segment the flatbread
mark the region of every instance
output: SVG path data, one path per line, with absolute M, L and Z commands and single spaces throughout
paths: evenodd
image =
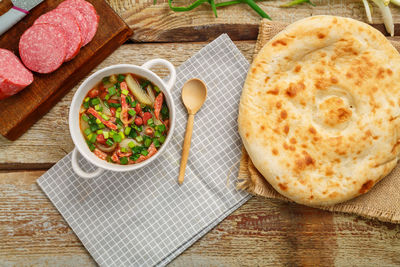
M 400 55 L 382 34 L 367 24 L 352 19 L 332 16 L 316 16 L 301 20 L 289 26 L 273 38 L 260 50 L 249 71 L 241 97 L 238 122 L 240 134 L 246 149 L 255 166 L 270 184 L 280 193 L 298 203 L 314 206 L 336 204 L 353 198 L 368 191 L 395 167 L 400 151 L 399 131 L 400 127 Z

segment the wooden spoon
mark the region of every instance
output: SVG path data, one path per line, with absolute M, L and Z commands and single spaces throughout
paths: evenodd
M 207 88 L 204 82 L 199 79 L 195 78 L 187 81 L 184 85 L 182 89 L 182 100 L 188 112 L 188 118 L 185 136 L 183 147 L 180 169 L 178 180 L 179 184 L 182 184 L 184 180 L 185 171 L 189 153 L 193 128 L 194 116 L 199 110 L 202 106 L 206 99 L 207 95 Z

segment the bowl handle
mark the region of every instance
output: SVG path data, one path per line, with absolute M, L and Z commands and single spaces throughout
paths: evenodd
M 78 155 L 78 151 L 76 147 L 75 147 L 72 153 L 72 157 L 71 164 L 72 162 L 72 167 L 75 173 L 81 177 L 87 179 L 93 178 L 100 175 L 104 170 L 105 169 L 99 168 L 91 173 L 86 172 L 82 170 L 79 166 L 77 157 Z
M 166 67 L 169 71 L 170 73 L 170 77 L 166 84 L 166 88 L 169 92 L 171 90 L 175 83 L 176 79 L 176 70 L 172 63 L 164 59 L 157 58 L 159 59 L 153 59 L 148 61 L 142 65 L 142 67 L 150 70 L 153 66 L 157 65 L 161 65 Z

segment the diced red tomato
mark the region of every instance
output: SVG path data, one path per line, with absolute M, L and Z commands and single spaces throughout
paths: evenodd
M 93 89 L 89 91 L 88 95 L 90 98 L 94 98 L 98 96 L 99 96 L 99 90 L 97 89 Z
M 135 109 L 136 113 L 139 114 L 143 111 L 142 110 L 141 107 L 139 103 L 137 103 Z
M 144 135 L 153 136 L 154 132 L 155 131 L 151 128 L 150 127 L 146 128 L 144 132 L 146 134 Z
M 111 122 L 109 121 L 104 120 L 98 113 L 99 112 L 95 111 L 91 106 L 88 110 L 89 111 L 87 112 L 91 114 L 101 121 L 104 125 L 113 130 L 117 130 L 117 126 Z
M 136 122 L 134 123 L 138 126 L 140 126 L 144 123 L 143 122 L 142 118 L 138 117 L 136 117 L 134 122 Z
M 99 90 L 103 92 L 104 91 L 107 89 L 105 87 L 102 83 L 99 87 Z
M 155 99 L 154 106 L 154 113 L 156 118 L 159 119 L 159 115 L 162 107 L 163 101 L 163 94 L 164 93 L 160 92 Z
M 98 157 L 103 160 L 106 160 L 107 154 L 96 148 L 94 150 L 94 154 Z
M 145 124 L 147 125 L 147 121 L 151 118 L 152 118 L 152 116 L 150 112 L 145 112 L 142 117 L 144 124 Z
M 101 144 L 106 145 L 106 141 L 103 134 L 99 134 L 98 136 L 97 134 L 96 141 Z
M 111 106 L 110 111 L 112 116 L 115 117 L 116 113 L 116 108 L 112 107 Z

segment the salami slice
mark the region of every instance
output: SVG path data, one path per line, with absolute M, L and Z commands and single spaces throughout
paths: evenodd
M 85 16 L 78 10 L 74 8 L 62 7 L 58 7 L 52 11 L 57 11 L 58 13 L 67 15 L 68 14 L 73 16 L 78 24 L 78 25 L 80 29 L 81 39 L 82 41 L 81 46 L 83 46 L 85 45 L 85 41 L 87 37 L 88 33 L 88 23 L 86 20 Z
M 84 16 L 87 23 L 86 27 L 87 29 L 87 34 L 85 39 L 84 40 L 83 45 L 85 45 L 91 41 L 95 35 L 97 30 L 99 21 L 99 17 L 95 9 L 92 4 L 84 0 L 67 0 L 59 4 L 58 8 L 64 8 L 75 9 L 81 12 Z
M 33 76 L 31 72 L 25 68 L 21 62 L 16 55 L 10 51 L 5 49 L 0 49 L 0 100 L 15 94 L 22 90 L 33 82 Z
M 37 19 L 33 24 L 41 24 L 45 23 L 54 25 L 60 27 L 63 31 L 66 38 L 66 42 L 67 48 L 66 54 L 65 61 L 69 61 L 70 60 L 77 55 L 80 49 L 82 44 L 82 40 L 80 30 L 75 18 L 72 14 L 60 12 L 56 10 L 52 11 L 44 14 Z
M 66 39 L 61 28 L 50 24 L 35 24 L 24 32 L 20 39 L 19 46 L 19 51 L 22 61 L 27 68 L 38 73 L 49 73 L 57 69 L 64 62 L 66 54 Z

